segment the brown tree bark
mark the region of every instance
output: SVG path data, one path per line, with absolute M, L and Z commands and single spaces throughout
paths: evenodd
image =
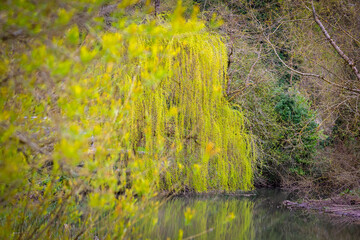
M 154 2 L 155 6 L 155 16 L 157 16 L 159 12 L 160 4 L 160 0 L 155 0 L 155 4 Z

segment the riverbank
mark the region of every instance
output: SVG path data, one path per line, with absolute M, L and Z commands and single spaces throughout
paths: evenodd
M 360 199 L 358 196 L 350 195 L 340 195 L 340 196 L 319 200 L 305 200 L 301 202 L 295 202 L 287 200 L 283 201 L 283 205 L 287 208 L 291 210 L 296 209 L 303 209 L 309 211 L 328 214 L 337 217 L 341 217 L 343 221 L 355 223 L 360 225 Z

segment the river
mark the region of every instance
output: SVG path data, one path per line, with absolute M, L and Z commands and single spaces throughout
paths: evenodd
M 136 237 L 138 239 L 178 239 L 182 231 L 183 239 L 264 239 L 268 240 L 293 239 L 305 240 L 310 239 L 333 239 L 338 240 L 343 239 L 356 240 L 360 239 L 360 224 L 350 223 L 339 217 L 331 217 L 325 214 L 311 213 L 299 210 L 293 211 L 286 209 L 281 206 L 281 202 L 289 198 L 289 194 L 279 190 L 273 190 L 265 189 L 255 191 L 253 195 L 246 196 L 232 195 L 190 195 L 178 197 L 174 197 L 165 202 L 148 217 L 141 219 L 135 226 L 136 232 L 141 234 Z

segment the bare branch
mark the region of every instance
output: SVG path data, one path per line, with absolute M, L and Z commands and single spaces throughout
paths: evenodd
M 346 89 L 344 90 L 350 91 L 355 93 L 360 94 L 360 89 L 352 89 L 342 85 L 332 82 L 328 80 L 323 76 L 311 73 L 304 73 L 296 70 L 287 65 L 280 57 L 277 52 L 274 45 L 271 42 L 268 37 L 265 36 L 266 41 L 267 41 L 272 48 L 276 55 L 283 65 L 289 69 L 290 70 L 302 76 L 312 77 L 314 78 L 318 78 L 330 84 L 339 88 Z
M 27 145 L 29 147 L 34 151 L 41 154 L 47 155 L 51 155 L 48 151 L 42 148 L 36 143 L 35 142 L 30 140 L 30 138 L 23 134 L 18 131 L 16 131 L 14 135 L 18 139 L 20 143 Z M 4 129 L 8 129 L 8 126 L 5 124 L 1 124 L 0 127 L 2 127 Z
M 37 144 L 29 139 L 28 137 L 23 134 L 19 132 L 16 132 L 16 137 L 18 138 L 20 142 L 25 144 L 27 145 L 33 150 L 39 153 L 46 155 L 50 155 L 50 153 L 46 151 L 46 150 L 42 148 Z
M 314 5 L 312 0 L 312 8 L 313 16 L 315 21 L 321 29 L 323 33 L 327 39 L 337 52 L 347 63 L 352 69 L 356 76 L 359 81 L 360 81 L 360 74 L 356 66 L 354 61 L 345 54 L 331 37 L 322 23 L 318 17 L 316 13 Z
M 253 85 L 251 82 L 249 85 L 240 89 L 238 89 L 229 93 L 227 96 L 228 98 L 228 102 L 231 102 L 235 97 L 241 93 L 243 93 L 246 89 L 247 87 Z
M 246 79 L 245 82 L 245 86 L 247 86 L 250 80 L 251 75 L 255 66 L 260 59 L 261 57 L 261 51 L 262 49 L 260 45 L 260 48 L 258 52 L 257 51 L 258 56 L 256 60 L 251 67 L 248 74 Z

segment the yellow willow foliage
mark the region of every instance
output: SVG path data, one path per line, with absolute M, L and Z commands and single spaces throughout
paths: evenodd
M 204 33 L 204 23 L 197 20 L 195 13 L 192 20 L 187 21 L 182 16 L 183 10 L 180 5 L 166 23 L 151 20 L 139 23 L 137 16 L 122 17 L 114 22 L 111 32 L 103 30 L 103 21 L 97 17 L 101 7 L 110 1 L 96 0 L 91 4 L 87 1 L 61 1 L 61 5 L 56 1 L 8 1 L 0 6 L 2 19 L 0 23 L 5 35 L 0 42 L 0 73 L 5 76 L 0 87 L 0 202 L 1 239 L 82 238 L 126 238 L 130 228 L 143 214 L 144 207 L 155 208 L 157 204 L 151 200 L 159 189 L 176 190 L 183 186 L 197 191 L 251 189 L 251 146 L 249 137 L 244 130 L 241 113 L 231 108 L 222 96 L 226 57 L 226 50 L 219 37 Z M 71 19 L 79 14 L 84 17 L 87 35 L 82 26 Z M 124 5 L 134 2 L 124 1 L 117 10 L 125 13 Z M 13 32 L 21 32 L 21 36 L 13 36 Z
M 255 159 L 251 137 L 244 128 L 244 118 L 241 111 L 235 109 L 225 100 L 223 95 L 226 78 L 227 59 L 226 48 L 220 37 L 215 35 L 204 33 L 177 34 L 169 40 L 151 40 L 137 39 L 128 45 L 133 44 L 138 47 L 152 50 L 148 58 L 138 60 L 138 69 L 128 75 L 136 79 L 136 87 L 147 86 L 142 89 L 142 94 L 131 102 L 130 112 L 131 124 L 130 136 L 131 148 L 137 152 L 143 151 L 167 169 L 161 176 L 159 188 L 167 190 L 179 190 L 183 188 L 189 188 L 199 192 L 218 190 L 232 191 L 239 190 L 248 190 L 252 188 L 252 164 Z M 150 74 L 156 72 L 156 77 Z

